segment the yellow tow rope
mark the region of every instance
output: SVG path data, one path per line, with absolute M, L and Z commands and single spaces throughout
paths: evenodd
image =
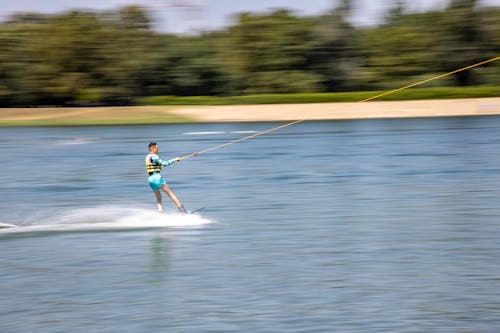
M 480 62 L 458 69 L 424 80 L 399 88 L 386 92 L 382 93 L 366 99 L 359 101 L 360 102 L 365 102 L 373 100 L 378 98 L 384 96 L 429 82 L 435 80 L 463 71 L 486 64 L 500 59 L 500 56 L 499 56 Z M 247 136 L 222 144 L 214 146 L 210 148 L 193 153 L 183 156 L 178 159 L 180 161 L 188 159 L 193 157 L 199 155 L 218 149 L 240 142 L 262 135 L 287 127 L 302 122 L 306 121 L 308 119 L 300 119 L 266 130 L 255 133 L 251 135 Z

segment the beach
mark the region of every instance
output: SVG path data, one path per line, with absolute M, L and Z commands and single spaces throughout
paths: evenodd
M 248 105 L 200 106 L 125 106 L 103 107 L 61 107 L 39 108 L 5 108 L 0 110 L 0 126 L 44 126 L 109 125 L 177 123 L 197 122 L 201 123 L 220 122 L 249 122 L 272 121 L 313 120 L 333 120 L 356 119 L 438 117 L 495 115 L 500 114 L 500 97 L 490 98 L 428 100 L 404 101 L 381 101 L 337 103 L 281 104 Z
M 331 120 L 354 119 L 385 118 L 437 117 L 458 116 L 489 115 L 500 114 L 500 98 L 483 98 L 477 99 L 430 100 L 410 101 L 370 102 L 330 103 L 302 104 L 244 105 L 192 107 L 177 109 L 175 115 L 192 118 L 202 122 L 262 121 L 282 121 L 303 119 L 308 120 Z

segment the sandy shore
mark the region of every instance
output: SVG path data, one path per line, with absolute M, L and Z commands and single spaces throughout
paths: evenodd
M 218 106 L 150 106 L 114 107 L 64 108 L 8 108 L 0 109 L 0 125 L 18 126 L 25 125 L 82 125 L 105 124 L 147 124 L 181 122 L 225 122 L 248 121 L 281 121 L 304 120 L 329 120 L 375 118 L 441 117 L 454 116 L 494 115 L 500 114 L 500 97 L 495 98 L 435 100 L 381 102 L 333 103 L 298 104 L 246 105 Z
M 204 122 L 258 121 L 287 121 L 303 119 L 312 120 L 329 120 L 375 118 L 437 117 L 455 116 L 490 115 L 500 114 L 500 98 L 483 98 L 479 99 L 428 100 L 413 101 L 373 102 L 298 104 L 217 106 L 189 107 L 172 110 L 179 116 L 195 119 Z

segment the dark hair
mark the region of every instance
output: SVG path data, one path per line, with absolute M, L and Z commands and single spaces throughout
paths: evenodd
M 157 145 L 157 143 L 155 142 L 150 142 L 148 146 L 148 149 L 152 149 L 150 148 Z

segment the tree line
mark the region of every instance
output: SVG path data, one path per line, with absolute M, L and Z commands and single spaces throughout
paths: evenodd
M 0 23 L 0 106 L 119 104 L 132 104 L 137 98 L 160 95 L 193 96 L 232 96 L 268 93 L 328 92 L 390 89 L 500 55 L 500 8 L 478 6 L 478 0 L 451 0 L 445 9 L 420 13 L 409 13 L 401 0 L 396 3 L 379 25 L 359 28 L 349 22 L 353 1 L 343 0 L 340 6 L 315 17 L 301 17 L 285 9 L 263 14 L 241 13 L 232 25 L 220 30 L 204 32 L 194 35 L 179 35 L 157 32 L 152 28 L 153 22 L 141 6 L 130 6 L 103 12 L 76 10 L 55 14 L 21 13 L 13 15 Z M 494 63 L 431 83 L 437 86 L 500 85 L 500 64 Z

